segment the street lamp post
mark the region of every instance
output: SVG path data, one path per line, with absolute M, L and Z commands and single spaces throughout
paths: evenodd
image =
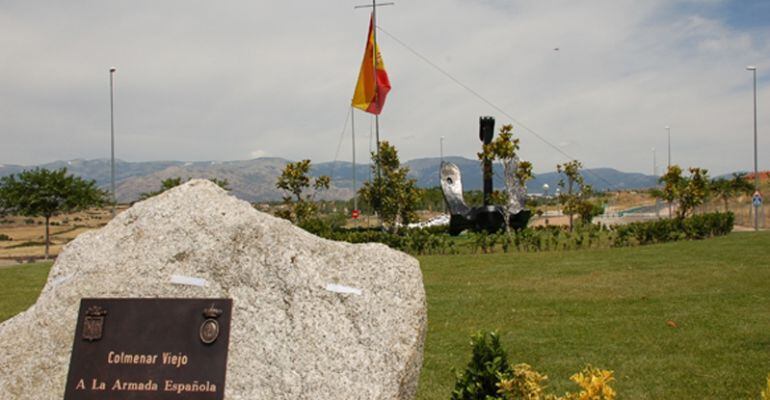
M 655 147 L 652 147 L 653 164 L 652 167 L 653 176 L 655 177 L 656 181 L 655 187 L 657 188 L 657 170 L 656 151 Z M 660 216 L 660 209 L 659 211 L 660 199 L 656 198 L 655 210 L 656 216 L 658 219 Z
M 115 66 L 109 69 L 110 85 L 110 129 L 111 137 L 110 141 L 111 151 L 111 166 L 110 170 L 111 180 L 111 201 L 112 205 L 111 212 L 113 218 L 115 215 L 116 200 L 115 177 L 115 157 L 114 134 L 114 75 L 116 71 Z
M 671 139 L 670 126 L 666 126 L 665 129 L 667 130 L 668 150 L 668 156 L 667 154 L 668 159 L 667 166 L 670 167 L 671 167 Z
M 754 137 L 753 135 L 754 143 L 754 166 L 755 194 L 759 189 L 758 160 L 757 143 L 757 107 L 756 74 L 756 66 L 747 66 L 746 69 L 753 72 L 753 107 Z M 755 231 L 758 231 L 759 225 L 759 207 L 754 206 L 754 223 Z

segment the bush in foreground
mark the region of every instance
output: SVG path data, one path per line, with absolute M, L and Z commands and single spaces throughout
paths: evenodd
M 495 332 L 478 332 L 471 337 L 472 356 L 464 372 L 458 375 L 450 400 L 514 400 L 518 399 L 539 400 L 614 400 L 616 395 L 610 384 L 614 379 L 612 371 L 598 369 L 589 365 L 569 378 L 582 389 L 576 393 L 567 392 L 563 397 L 545 393 L 547 376 L 539 373 L 526 364 L 509 365 L 507 355 L 500 342 L 499 335 Z

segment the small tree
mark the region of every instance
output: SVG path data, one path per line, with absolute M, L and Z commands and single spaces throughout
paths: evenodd
M 104 204 L 106 200 L 106 193 L 97 187 L 93 180 L 89 181 L 67 174 L 66 167 L 58 170 L 37 169 L 24 171 L 16 175 L 10 175 L 0 179 L 0 208 L 12 213 L 30 217 L 41 216 L 45 218 L 45 258 L 49 259 L 50 235 L 49 225 L 51 217 L 59 214 L 78 211 Z
M 526 192 L 526 182 L 533 178 L 532 165 L 529 161 L 520 161 L 517 155 L 520 139 L 512 137 L 513 126 L 509 124 L 501 127 L 499 135 L 489 144 L 483 145 L 482 150 L 477 156 L 481 162 L 499 160 L 504 171 L 506 191 L 506 195 L 508 201 L 514 200 L 522 194 L 517 192 L 517 190 Z M 508 222 L 510 218 L 510 209 L 507 206 L 503 207 L 506 232 L 511 231 Z M 510 183 L 507 177 L 512 177 L 514 181 Z M 501 200 L 498 195 L 497 200 Z M 485 174 L 488 173 L 485 169 Z
M 689 168 L 690 176 L 686 177 L 682 176 L 682 169 L 677 165 L 672 165 L 660 179 L 664 186 L 662 190 L 653 192 L 656 196 L 665 200 L 671 205 L 675 200 L 678 204 L 676 215 L 677 219 L 683 219 L 697 206 L 703 203 L 708 198 L 710 186 L 708 178 L 708 171 L 697 167 Z
M 710 194 L 709 187 L 708 171 L 701 168 L 693 167 L 688 169 L 690 173 L 690 177 L 686 179 L 686 183 L 678 198 L 679 207 L 677 211 L 678 218 L 683 219 L 698 206 L 704 203 Z
M 283 198 L 284 203 L 290 208 L 284 212 L 280 213 L 276 215 L 290 220 L 298 224 L 315 215 L 317 209 L 314 203 L 315 195 L 318 191 L 328 189 L 330 185 L 330 176 L 320 176 L 312 180 L 312 186 L 314 190 L 312 193 L 302 194 L 311 187 L 311 180 L 309 173 L 311 166 L 311 161 L 306 159 L 301 161 L 287 164 L 284 169 L 276 184 L 277 188 L 287 191 L 290 194 Z
M 664 184 L 663 188 L 659 190 L 656 190 L 652 193 L 668 203 L 669 213 L 671 214 L 673 203 L 677 198 L 682 189 L 685 180 L 682 176 L 682 169 L 677 165 L 670 165 L 665 174 L 659 178 L 659 182 Z
M 484 332 L 477 332 L 471 338 L 472 354 L 471 359 L 463 372 L 456 377 L 455 386 L 449 399 L 454 400 L 479 400 L 498 399 L 500 376 L 509 374 L 511 370 L 508 362 L 507 355 L 500 342 L 499 334 L 495 332 L 488 333 Z
M 731 186 L 730 181 L 724 178 L 719 178 L 717 179 L 712 179 L 709 185 L 711 193 L 724 202 L 725 212 L 729 211 L 728 200 L 732 198 L 734 194 Z
M 743 194 L 750 194 L 753 192 L 754 188 L 753 184 L 745 179 L 745 173 L 734 173 L 731 179 L 720 178 L 712 180 L 710 184 L 710 191 L 724 202 L 725 212 L 729 211 L 729 200 L 733 197 Z
M 584 223 L 590 223 L 593 217 L 599 214 L 601 208 L 588 200 L 593 194 L 593 189 L 591 185 L 585 184 L 584 179 L 580 171 L 583 166 L 581 162 L 574 160 L 566 163 L 557 165 L 557 172 L 563 175 L 558 184 L 562 190 L 558 197 L 559 202 L 563 207 L 563 211 L 569 216 L 569 227 L 571 232 L 573 229 L 573 218 L 576 213 Z
M 378 153 L 372 152 L 373 167 L 372 165 L 373 180 L 365 183 L 359 191 L 362 200 L 370 205 L 373 210 L 378 213 L 383 223 L 383 228 L 388 228 L 393 232 L 397 232 L 399 224 L 407 224 L 416 219 L 415 211 L 420 199 L 420 192 L 416 186 L 416 180 L 407 178 L 409 168 L 401 166 L 396 148 L 385 141 L 381 141 Z M 378 164 L 380 168 L 380 173 L 375 172 Z

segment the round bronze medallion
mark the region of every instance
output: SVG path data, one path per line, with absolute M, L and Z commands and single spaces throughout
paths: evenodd
M 217 321 L 213 319 L 208 319 L 203 322 L 200 328 L 200 338 L 202 342 L 206 344 L 210 344 L 214 342 L 217 338 L 219 334 L 219 325 Z

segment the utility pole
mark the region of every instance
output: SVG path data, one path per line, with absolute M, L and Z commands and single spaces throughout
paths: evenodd
M 656 179 L 656 185 L 655 183 L 656 188 L 658 186 L 657 179 L 658 178 L 657 171 L 656 151 L 655 147 L 652 148 L 653 164 L 653 175 Z M 659 209 L 660 201 L 661 200 L 656 197 L 655 204 L 655 208 L 656 218 L 660 218 L 660 211 Z
M 670 169 L 671 165 L 671 133 L 670 126 L 666 126 L 668 142 L 668 161 L 667 165 Z

